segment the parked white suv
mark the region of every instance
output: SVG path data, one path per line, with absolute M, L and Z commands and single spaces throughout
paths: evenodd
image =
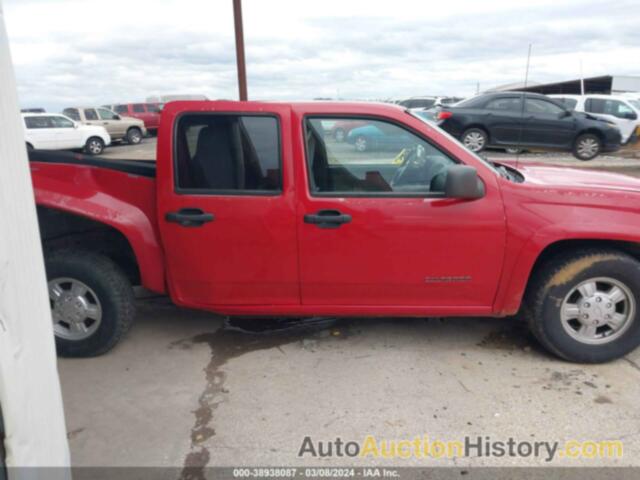
M 640 100 L 635 99 L 624 95 L 603 95 L 599 94 L 571 95 L 554 94 L 548 96 L 560 102 L 568 109 L 581 112 L 585 112 L 597 117 L 603 118 L 615 124 L 621 133 L 623 143 L 629 142 L 638 128 L 640 128 Z
M 64 149 L 84 149 L 88 154 L 97 155 L 102 153 L 103 149 L 111 143 L 111 138 L 107 131 L 102 126 L 90 126 L 80 124 L 61 114 L 37 113 L 22 114 L 25 130 L 25 138 L 28 149 L 49 149 L 53 150 Z

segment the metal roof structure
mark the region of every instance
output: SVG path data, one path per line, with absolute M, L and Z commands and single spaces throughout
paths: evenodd
M 594 77 L 584 78 L 584 93 L 612 94 L 627 92 L 640 92 L 640 76 L 627 76 L 605 75 Z M 507 85 L 489 90 L 493 92 L 498 91 L 523 91 L 547 94 L 581 94 L 581 79 L 575 79 L 545 84 L 537 83 L 531 83 L 526 87 L 521 83 Z

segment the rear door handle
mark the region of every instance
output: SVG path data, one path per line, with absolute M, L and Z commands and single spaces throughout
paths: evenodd
M 202 226 L 205 222 L 210 222 L 214 220 L 214 215 L 210 213 L 207 213 L 198 208 L 183 208 L 176 212 L 166 212 L 165 217 L 166 221 L 176 223 L 185 227 L 197 227 Z
M 312 224 L 316 225 L 320 228 L 337 228 L 342 224 L 351 222 L 352 218 L 351 215 L 343 214 L 337 210 L 320 210 L 315 214 L 308 214 L 304 215 L 304 222 L 308 224 Z

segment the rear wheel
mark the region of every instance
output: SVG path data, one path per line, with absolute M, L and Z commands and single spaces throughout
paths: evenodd
M 54 333 L 58 352 L 61 356 L 78 357 L 98 356 L 112 349 L 129 329 L 134 317 L 134 296 L 130 282 L 118 266 L 108 258 L 101 255 L 88 252 L 62 251 L 53 254 L 46 259 L 46 267 Z
M 573 152 L 574 156 L 580 160 L 587 161 L 592 159 L 599 155 L 602 147 L 602 143 L 598 135 L 588 133 L 578 136 L 575 142 Z
M 640 321 L 638 314 L 640 287 L 640 262 L 626 254 L 614 251 L 585 250 L 560 257 L 543 267 L 534 278 L 528 291 L 524 312 L 532 332 L 543 346 L 560 357 L 572 361 L 590 363 L 606 362 L 621 357 L 640 345 Z
M 126 139 L 127 137 L 127 142 L 130 144 L 139 144 L 142 140 L 142 133 L 140 129 L 135 127 L 131 127 L 127 132 Z
M 90 137 L 87 141 L 85 145 L 85 150 L 87 154 L 94 155 L 98 155 L 102 153 L 104 149 L 104 142 L 101 138 L 97 137 Z
M 475 153 L 479 153 L 486 148 L 488 141 L 488 136 L 484 130 L 477 128 L 470 128 L 464 132 L 461 138 L 462 142 L 466 148 L 470 150 Z

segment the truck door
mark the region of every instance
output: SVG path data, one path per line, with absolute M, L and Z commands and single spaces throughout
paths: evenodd
M 447 169 L 459 161 L 414 131 L 396 132 L 412 136 L 412 146 L 394 151 L 384 150 L 357 151 L 353 145 L 337 142 L 322 133 L 335 117 L 315 115 L 306 117 L 302 136 L 306 144 L 306 168 L 297 183 L 306 187 L 301 195 L 298 217 L 302 305 L 328 305 L 349 307 L 380 306 L 376 313 L 394 314 L 401 311 L 426 312 L 432 307 L 439 310 L 468 308 L 476 313 L 492 305 L 501 272 L 505 238 L 505 218 L 494 172 L 481 171 L 486 189 L 485 197 L 475 200 L 450 199 L 443 196 Z M 377 127 L 383 122 L 386 129 L 405 129 L 400 123 L 368 118 L 368 122 Z
M 158 218 L 168 269 L 169 289 L 175 302 L 188 306 L 199 306 L 300 304 L 294 193 L 290 170 L 290 110 L 284 107 L 260 105 L 259 113 L 243 113 L 243 103 L 228 103 L 224 111 L 178 111 L 175 103 L 163 113 L 174 131 L 163 130 L 159 139 L 158 202 Z

